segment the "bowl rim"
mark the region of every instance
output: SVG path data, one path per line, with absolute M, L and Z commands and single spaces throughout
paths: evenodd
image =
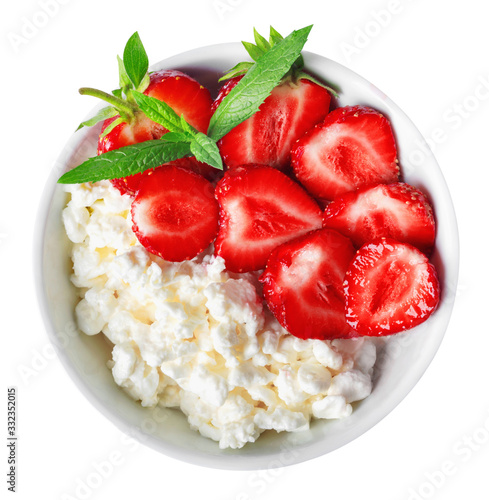
M 74 146 L 83 142 L 88 132 L 84 129 L 72 134 L 64 146 L 48 176 L 39 202 L 34 231 L 33 247 L 34 277 L 37 300 L 43 323 L 49 340 L 53 345 L 64 368 L 75 385 L 93 406 L 122 432 L 133 438 L 132 425 L 125 421 L 103 401 L 99 399 L 84 381 L 71 362 L 65 349 L 57 343 L 54 321 L 49 311 L 48 300 L 45 289 L 44 248 L 47 223 L 52 201 L 57 187 L 57 180 L 61 171 L 60 167 L 66 159 L 66 151 Z M 166 455 L 184 462 L 207 467 L 228 470 L 252 470 L 267 469 L 300 463 L 318 457 L 347 445 L 373 427 L 391 413 L 416 385 L 427 369 L 437 352 L 445 334 L 453 309 L 454 296 L 448 309 L 443 331 L 429 356 L 424 357 L 423 369 L 410 379 L 409 387 L 398 393 L 390 401 L 387 411 L 365 420 L 355 429 L 350 438 L 329 450 L 324 450 L 317 446 L 303 449 L 299 459 L 289 464 L 272 463 L 274 456 L 239 455 L 205 456 L 201 454 L 190 455 L 182 449 L 169 443 L 163 443 L 151 436 L 147 439 L 138 439 L 140 443 Z M 303 51 L 306 60 L 311 59 L 321 60 L 355 76 L 361 84 L 381 93 L 387 105 L 395 109 L 418 135 L 425 141 L 424 137 L 404 111 L 374 85 L 351 69 L 333 60 L 319 54 L 307 51 Z M 433 153 L 430 149 L 427 154 L 436 165 L 440 176 L 444 183 L 443 187 L 451 210 L 450 216 L 452 224 L 453 240 L 456 244 L 451 250 L 453 260 L 456 264 L 456 268 L 452 270 L 452 282 L 457 285 L 460 261 L 460 247 L 458 227 L 453 202 L 444 177 Z M 158 62 L 151 68 L 169 67 L 184 56 L 194 58 L 200 54 L 225 50 L 237 53 L 242 47 L 240 43 L 233 42 L 209 45 L 181 52 Z M 92 110 L 89 116 L 102 105 L 97 105 Z M 245 446 L 253 446 L 252 442 Z

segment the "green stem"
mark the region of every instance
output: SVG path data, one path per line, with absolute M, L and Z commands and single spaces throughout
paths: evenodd
M 119 98 L 115 96 L 94 88 L 83 87 L 78 90 L 81 95 L 87 95 L 99 98 L 110 104 L 115 107 L 120 114 L 124 121 L 129 122 L 134 118 L 139 109 L 136 105 Z

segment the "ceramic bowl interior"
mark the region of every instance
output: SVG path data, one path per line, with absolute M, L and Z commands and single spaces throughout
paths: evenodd
M 322 56 L 305 52 L 306 68 L 338 89 L 340 94 L 334 105 L 370 105 L 390 118 L 396 136 L 403 179 L 426 192 L 434 206 L 437 224 L 436 247 L 432 259 L 438 269 L 442 293 L 439 307 L 429 320 L 411 331 L 391 337 L 380 354 L 374 374 L 374 390 L 368 398 L 354 405 L 353 415 L 346 419 L 313 421 L 310 430 L 296 433 L 265 432 L 256 442 L 238 450 L 221 450 L 216 443 L 191 430 L 183 414 L 178 410 L 158 408 L 153 410 L 144 408 L 130 398 L 116 385 L 106 364 L 112 348 L 102 334 L 90 337 L 79 332 L 74 320 L 75 291 L 69 280 L 71 270 L 70 245 L 62 226 L 61 213 L 68 198 L 56 181 L 60 175 L 94 154 L 99 128 L 84 129 L 75 133 L 62 152 L 47 183 L 40 208 L 35 251 L 36 269 L 41 270 L 36 277 L 38 297 L 46 329 L 67 371 L 81 391 L 100 411 L 123 431 L 162 453 L 187 462 L 215 468 L 245 470 L 278 467 L 311 459 L 330 452 L 355 439 L 385 417 L 412 389 L 425 371 L 439 347 L 448 323 L 454 300 L 458 271 L 458 236 L 455 216 L 450 196 L 442 174 L 433 155 L 419 148 L 424 142 L 423 137 L 405 114 L 377 88 L 347 68 Z M 226 70 L 245 57 L 244 49 L 238 44 L 223 44 L 193 50 L 160 62 L 153 69 L 172 68 L 181 70 L 196 78 L 216 95 L 218 77 Z

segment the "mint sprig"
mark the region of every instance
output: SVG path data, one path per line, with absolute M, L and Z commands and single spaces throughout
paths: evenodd
M 99 96 L 121 112 L 121 117 L 113 123 L 129 122 L 137 113 L 141 112 L 170 131 L 161 138 L 121 148 L 90 158 L 77 167 L 61 176 L 58 182 L 67 184 L 72 183 L 94 182 L 99 180 L 126 177 L 180 158 L 193 155 L 198 160 L 219 169 L 223 168 L 217 141 L 238 125 L 252 116 L 301 56 L 302 49 L 312 28 L 312 25 L 293 32 L 285 39 L 271 27 L 269 42 L 255 31 L 256 63 L 246 63 L 246 74 L 219 105 L 212 117 L 206 135 L 198 131 L 176 113 L 165 103 L 142 93 L 149 82 L 145 52 L 137 32 L 131 37 L 125 48 L 123 61 L 119 57 L 120 88 L 111 95 L 98 91 L 90 93 L 93 89 L 84 89 L 86 94 Z M 112 114 L 109 106 L 103 113 Z M 95 117 L 87 122 L 96 123 Z
M 136 102 L 148 118 L 169 130 L 171 134 L 170 139 L 171 142 L 181 142 L 188 143 L 191 151 L 198 161 L 206 163 L 222 171 L 223 167 L 222 160 L 216 142 L 204 134 L 198 131 L 185 120 L 183 116 L 179 117 L 171 107 L 164 102 L 157 99 L 138 92 L 133 92 Z M 162 140 L 169 140 L 164 134 Z

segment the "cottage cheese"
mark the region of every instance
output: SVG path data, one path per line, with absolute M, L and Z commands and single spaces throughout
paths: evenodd
M 67 186 L 71 198 L 62 215 L 66 232 L 72 242 L 73 284 L 78 288 L 80 300 L 75 310 L 80 330 L 88 335 L 104 334 L 113 344 L 112 359 L 107 362 L 116 383 L 144 406 L 179 407 L 187 417 L 191 427 L 205 436 L 218 441 L 221 448 L 238 448 L 255 441 L 265 429 L 294 432 L 307 429 L 312 418 L 341 418 L 351 414 L 353 402 L 367 397 L 371 391 L 371 376 L 376 357 L 375 344 L 367 339 L 324 341 L 298 339 L 286 333 L 263 303 L 256 273 L 235 274 L 227 272 L 222 258 L 212 256 L 212 248 L 190 261 L 171 263 L 149 253 L 139 244 L 131 228 L 130 197 L 118 193 L 109 182 Z

